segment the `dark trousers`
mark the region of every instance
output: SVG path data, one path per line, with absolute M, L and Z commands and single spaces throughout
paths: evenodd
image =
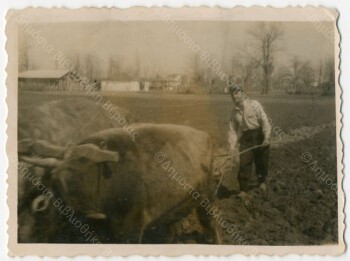
M 253 163 L 255 164 L 255 169 L 256 179 L 258 184 L 264 182 L 268 174 L 269 150 L 269 146 L 264 146 L 250 150 L 240 155 L 240 167 L 238 175 L 238 180 L 242 191 L 249 189 L 252 185 L 254 178 L 252 175 Z M 240 152 L 241 152 L 255 146 L 263 144 L 264 139 L 264 135 L 261 128 L 253 130 L 245 131 L 239 141 L 240 143 Z

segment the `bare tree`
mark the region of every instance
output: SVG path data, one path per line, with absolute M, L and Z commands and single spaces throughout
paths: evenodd
M 94 68 L 95 64 L 94 63 L 94 59 L 92 55 L 93 54 L 88 53 L 84 55 L 84 62 L 85 68 L 84 73 L 87 78 L 91 80 L 94 78 Z
M 262 80 L 263 84 L 261 92 L 263 94 L 267 94 L 269 89 L 273 70 L 274 70 L 274 56 L 278 49 L 277 43 L 283 35 L 283 31 L 280 23 L 270 22 L 259 22 L 254 26 L 250 29 L 249 33 L 253 38 L 253 45 L 255 53 L 250 56 L 261 66 L 263 79 Z
M 324 63 L 324 81 L 322 85 L 323 91 L 322 95 L 327 95 L 334 94 L 335 92 L 335 68 L 334 59 L 330 58 L 331 59 L 327 59 Z
M 110 56 L 108 62 L 109 64 L 107 76 L 109 79 L 118 80 L 120 79 L 121 71 L 120 60 L 118 56 Z
M 190 62 L 190 68 L 192 76 L 191 79 L 195 84 L 196 85 L 200 85 L 203 81 L 204 73 L 200 59 L 199 55 L 197 54 L 196 54 L 192 56 Z
M 290 69 L 287 69 L 285 72 L 285 79 L 289 84 L 289 85 L 295 94 L 296 93 L 300 92 L 301 85 L 300 81 L 301 82 L 300 76 L 302 64 L 299 58 L 295 56 L 295 57 L 292 58 L 291 63 Z
M 335 70 L 334 59 L 330 58 L 331 59 L 327 59 L 324 64 L 325 80 L 329 82 L 332 82 L 334 86 L 335 76 Z
M 318 79 L 318 85 L 320 85 L 322 83 L 323 79 L 323 63 L 321 59 L 319 63 Z
M 91 81 L 102 78 L 101 77 L 102 73 L 100 69 L 100 64 L 101 64 L 98 57 L 91 53 L 76 53 L 76 54 L 72 56 L 72 62 L 74 63 L 75 69 L 78 72 L 85 77 L 86 77 Z
M 259 66 L 259 65 L 255 60 L 245 56 L 241 54 L 235 54 L 233 58 L 232 56 L 231 63 L 231 75 L 241 84 L 243 89 L 246 89 L 250 87 L 255 83 L 252 82 L 256 81 L 256 71 Z
M 307 61 L 302 61 L 299 57 L 295 56 L 290 60 L 290 64 L 288 67 L 284 67 L 280 70 L 279 75 L 280 82 L 286 85 L 289 93 L 297 94 L 302 93 L 309 93 L 310 88 L 314 77 L 314 71 L 309 62 Z
M 19 39 L 18 58 L 18 68 L 19 72 L 24 71 L 29 69 L 29 64 L 28 53 L 30 46 L 28 42 L 27 36 L 23 30 L 20 30 L 19 35 Z
M 133 77 L 134 79 L 138 79 L 140 76 L 141 66 L 141 62 L 140 57 L 138 49 L 135 53 L 135 63 L 133 67 L 134 67 Z
M 81 73 L 82 70 L 81 65 L 81 59 L 80 54 L 78 50 L 74 50 L 71 54 L 69 54 L 68 58 L 72 63 L 72 71 L 79 72 Z M 56 69 L 57 67 L 58 69 L 57 65 L 58 66 L 56 62 Z
M 308 95 L 310 94 L 310 90 L 312 86 L 312 83 L 314 80 L 315 73 L 314 70 L 310 64 L 310 62 L 309 61 L 305 61 L 304 63 L 303 61 L 300 71 L 300 76 L 304 89 L 305 87 Z
M 193 55 L 192 58 L 190 62 L 191 64 L 191 68 L 192 78 L 194 82 L 200 82 L 202 78 L 202 71 L 200 59 L 198 55 Z

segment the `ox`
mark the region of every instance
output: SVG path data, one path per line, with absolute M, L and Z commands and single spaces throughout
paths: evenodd
M 39 106 L 32 106 L 28 105 L 19 107 L 18 136 L 21 141 L 17 150 L 21 154 L 31 143 L 31 153 L 38 151 L 42 154 L 48 144 L 53 143 L 58 145 L 58 149 L 62 146 L 66 146 L 104 129 L 116 127 L 127 129 L 133 119 L 125 109 L 109 106 L 107 107 L 87 99 L 78 98 L 74 99 L 68 99 L 46 102 Z M 44 168 L 19 161 L 18 169 L 18 241 L 24 243 L 66 242 L 79 243 L 85 242 L 85 240 L 80 238 L 80 232 L 76 233 L 74 226 L 68 223 L 58 215 L 54 216 L 55 210 L 51 207 L 47 206 L 43 197 L 43 192 L 51 193 L 51 182 L 50 169 Z M 33 145 L 31 140 L 45 140 L 45 142 L 39 142 Z M 38 186 L 33 185 L 38 179 L 42 185 Z M 51 147 L 50 148 L 51 153 L 56 150 Z
M 43 142 L 34 141 L 29 145 L 23 146 L 22 154 L 26 154 L 39 144 L 40 150 L 36 149 L 36 154 L 41 157 L 22 156 L 23 160 L 35 165 L 50 169 L 51 186 L 55 194 L 59 196 L 67 206 L 71 207 L 79 217 L 97 219 L 108 219 L 116 242 L 121 243 L 137 243 L 148 242 L 145 238 L 157 243 L 168 243 L 170 236 L 166 242 L 164 238 L 160 240 L 152 228 L 158 226 L 167 234 L 171 233 L 171 225 L 188 215 L 195 208 L 204 230 L 211 235 L 213 243 L 220 243 L 220 238 L 216 223 L 200 204 L 200 199 L 193 198 L 189 192 L 174 179 L 170 179 L 161 163 L 154 158 L 160 152 L 168 158 L 173 169 L 203 198 L 211 200 L 214 196 L 215 186 L 212 173 L 212 149 L 210 140 L 207 134 L 189 127 L 174 125 L 139 124 L 134 126 L 137 133 L 136 139 L 131 139 L 129 133 L 121 128 L 114 128 L 101 131 L 85 139 L 77 145 L 67 148 L 50 145 Z M 50 204 L 40 204 L 45 207 Z

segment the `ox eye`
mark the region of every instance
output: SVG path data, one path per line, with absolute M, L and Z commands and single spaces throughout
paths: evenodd
M 101 141 L 99 145 L 100 148 L 105 150 L 106 148 L 107 150 L 107 145 L 106 141 Z
M 32 210 L 34 213 L 39 212 L 46 210 L 49 204 L 49 199 L 43 195 L 40 195 L 33 200 L 32 205 Z

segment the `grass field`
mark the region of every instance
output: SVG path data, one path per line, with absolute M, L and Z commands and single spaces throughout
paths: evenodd
M 270 168 L 267 191 L 263 192 L 257 189 L 252 190 L 243 197 L 237 195 L 228 197 L 223 196 L 216 202 L 227 221 L 231 222 L 237 226 L 242 236 L 249 244 L 264 245 L 297 245 L 333 243 L 337 242 L 337 193 L 316 176 L 312 168 L 304 163 L 300 157 L 304 152 L 309 152 L 322 170 L 336 183 L 336 131 L 334 125 L 329 124 L 335 121 L 335 106 L 334 97 L 315 97 L 283 96 L 285 97 L 252 97 L 260 102 L 271 119 L 274 126 L 278 126 L 285 134 L 292 134 L 296 129 L 306 133 L 301 139 L 281 146 L 271 148 Z M 228 119 L 232 104 L 229 97 L 224 95 L 203 96 L 168 94 L 151 94 L 123 93 L 104 96 L 101 106 L 108 101 L 119 107 L 127 109 L 137 122 L 168 123 L 186 125 L 205 131 L 211 135 L 217 148 L 227 148 L 227 141 Z M 30 93 L 19 93 L 19 108 L 30 105 L 37 106 L 48 101 L 67 98 L 71 95 Z M 223 229 L 222 233 L 225 244 L 238 244 Z M 320 130 L 313 134 L 310 134 L 313 129 Z
M 117 95 L 104 96 L 104 99 L 99 103 L 101 106 L 108 101 L 117 106 L 129 110 L 131 114 L 138 122 L 167 123 L 186 125 L 202 130 L 210 134 L 219 147 L 226 145 L 226 135 L 228 128 L 228 120 L 232 104 L 229 96 L 225 95 L 201 96 L 173 94 L 152 94 L 122 93 Z M 283 97 L 258 97 L 258 101 L 262 104 L 268 116 L 274 125 L 280 127 L 285 132 L 305 126 L 316 126 L 330 122 L 335 120 L 335 107 L 334 98 L 330 97 L 300 97 L 287 96 Z M 48 101 L 67 98 L 71 98 L 71 96 L 58 94 L 24 93 L 19 96 L 19 106 L 30 105 L 36 106 Z M 74 95 L 78 97 L 88 98 L 87 96 L 81 95 Z

